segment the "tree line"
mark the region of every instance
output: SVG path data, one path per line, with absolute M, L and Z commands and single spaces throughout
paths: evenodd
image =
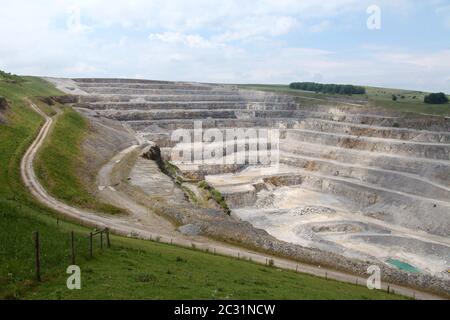
M 366 90 L 364 87 L 351 85 L 331 84 L 323 84 L 311 82 L 294 82 L 289 85 L 290 89 L 295 89 L 307 91 L 318 92 L 332 94 L 341 94 L 345 95 L 360 94 L 365 94 Z

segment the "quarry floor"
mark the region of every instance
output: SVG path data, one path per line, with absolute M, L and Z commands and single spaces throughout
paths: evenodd
M 258 198 L 254 206 L 233 209 L 232 214 L 241 219 L 249 222 L 257 228 L 265 230 L 274 237 L 284 241 L 308 247 L 312 247 L 343 254 L 349 257 L 363 259 L 367 256 L 375 257 L 383 261 L 396 260 L 408 263 L 423 272 L 427 272 L 436 275 L 445 274 L 449 262 L 444 258 L 449 256 L 450 250 L 443 251 L 450 247 L 450 239 L 407 228 L 392 224 L 351 211 L 341 199 L 329 194 L 325 194 L 298 186 L 285 186 L 271 190 L 263 190 L 258 193 Z M 233 179 L 243 185 L 252 182 L 255 176 L 264 175 L 262 171 L 266 170 L 273 173 L 273 169 L 249 168 L 237 174 L 232 174 L 216 176 L 208 176 L 206 180 L 221 190 L 221 182 L 228 185 Z M 437 246 L 441 249 L 434 252 L 422 252 L 416 248 L 418 243 L 425 243 L 431 247 Z M 289 172 L 289 168 L 280 168 L 283 173 Z M 396 240 L 400 238 L 404 239 L 400 245 Z M 292 173 L 296 172 L 296 168 L 292 168 Z

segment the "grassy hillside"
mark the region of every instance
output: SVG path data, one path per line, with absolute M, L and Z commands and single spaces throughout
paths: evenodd
M 283 271 L 276 268 L 261 266 L 254 263 L 153 242 L 146 242 L 128 239 L 126 240 L 113 238 L 113 247 L 103 253 L 101 257 L 90 262 L 86 267 L 82 267 L 82 290 L 70 291 L 65 288 L 65 278 L 61 277 L 49 285 L 40 287 L 30 293 L 26 298 L 73 299 L 91 298 L 106 299 L 272 299 L 391 299 L 396 296 L 381 292 L 375 292 L 350 284 L 346 284 L 288 271 Z M 115 262 L 111 265 L 108 261 Z
M 352 103 L 361 103 L 359 102 L 369 103 L 375 106 L 384 108 L 395 111 L 421 113 L 450 116 L 450 104 L 438 105 L 424 104 L 424 96 L 428 93 L 417 91 L 370 87 L 366 87 L 366 94 L 349 96 L 318 93 L 292 89 L 287 85 L 271 85 L 249 84 L 238 86 L 242 88 L 287 94 L 301 98 L 319 100 L 330 102 L 337 101 Z M 391 100 L 393 95 L 397 97 L 396 101 Z
M 434 105 L 424 103 L 424 98 L 427 93 L 418 91 L 379 88 L 373 87 L 366 87 L 368 100 L 374 104 L 391 110 L 408 112 L 421 113 L 450 116 L 450 104 Z M 392 98 L 393 94 L 398 98 L 395 102 Z
M 8 123 L 0 125 L 0 299 L 81 298 L 85 299 L 96 298 L 239 298 L 248 299 L 260 298 L 295 299 L 333 298 L 346 299 L 398 299 L 398 296 L 368 290 L 364 288 L 286 271 L 281 271 L 251 263 L 154 242 L 134 240 L 112 236 L 112 248 L 100 252 L 98 239 L 95 244 L 93 259 L 88 258 L 88 229 L 67 221 L 60 220 L 57 224 L 56 213 L 36 203 L 21 182 L 19 166 L 21 157 L 36 135 L 43 121 L 22 99 L 29 97 L 59 94 L 47 82 L 36 78 L 26 78 L 26 82 L 16 83 L 0 80 L 0 94 L 8 99 L 11 107 L 7 115 Z M 66 268 L 70 264 L 69 231 L 75 231 L 77 259 L 82 271 L 82 290 L 70 291 L 66 289 Z M 41 241 L 41 251 L 42 283 L 35 282 L 32 231 L 39 230 Z M 79 150 L 76 143 L 66 143 L 71 139 L 68 135 L 66 139 L 54 138 L 55 150 L 71 149 L 74 158 Z M 67 110 L 62 119 L 69 122 L 62 127 L 79 124 L 76 116 Z M 58 170 L 56 165 L 48 168 Z M 56 175 L 56 170 L 48 175 Z M 60 143 L 67 144 L 64 148 Z
M 35 164 L 36 174 L 45 188 L 55 197 L 75 206 L 105 213 L 114 214 L 122 213 L 123 210 L 108 204 L 100 202 L 93 196 L 88 191 L 79 178 L 78 171 L 83 166 L 79 166 L 84 160 L 81 154 L 81 145 L 87 133 L 88 127 L 88 121 L 70 107 L 65 107 L 57 118 L 49 138 L 39 153 Z

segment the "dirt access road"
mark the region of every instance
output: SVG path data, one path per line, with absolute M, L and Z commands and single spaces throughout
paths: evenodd
M 146 214 L 152 215 L 151 219 L 162 219 L 127 197 L 108 187 L 115 197 L 120 197 L 129 207 L 131 215 L 118 217 L 100 214 L 69 206 L 49 195 L 39 182 L 34 171 L 33 162 L 39 149 L 50 133 L 54 120 L 41 111 L 35 104 L 30 103 L 30 107 L 44 118 L 45 122 L 36 138 L 25 153 L 20 166 L 23 182 L 36 199 L 43 204 L 57 211 L 64 216 L 71 218 L 93 227 L 100 228 L 108 228 L 113 232 L 119 235 L 148 240 L 159 238 L 160 242 L 170 243 L 181 246 L 190 247 L 194 244 L 198 250 L 208 250 L 215 253 L 241 259 L 252 259 L 252 261 L 264 264 L 271 258 L 274 262 L 275 266 L 283 269 L 296 270 L 300 272 L 328 278 L 340 281 L 365 285 L 367 279 L 362 277 L 314 266 L 303 264 L 290 260 L 267 255 L 211 240 L 201 236 L 191 237 L 185 236 L 175 230 L 167 227 L 167 222 L 163 223 L 166 227 L 160 232 L 150 229 L 141 218 Z M 387 289 L 388 284 L 396 293 L 419 299 L 440 299 L 439 296 L 387 283 L 382 283 L 382 289 Z M 133 146 L 119 153 L 105 167 L 104 172 L 111 172 L 112 168 L 124 157 L 139 146 Z

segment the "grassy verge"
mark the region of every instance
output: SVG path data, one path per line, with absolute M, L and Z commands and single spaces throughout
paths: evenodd
M 88 121 L 71 108 L 67 106 L 57 118 L 51 133 L 45 144 L 41 149 L 36 159 L 35 166 L 36 173 L 42 184 L 51 194 L 65 202 L 75 206 L 95 211 L 112 214 L 116 214 L 123 213 L 123 210 L 108 204 L 103 203 L 99 201 L 92 195 L 88 191 L 78 177 L 77 172 L 84 166 L 80 165 L 84 161 L 82 154 L 81 145 L 85 138 L 88 130 Z
M 60 94 L 45 81 L 35 78 L 27 78 L 23 83 L 0 82 L 0 94 L 8 99 L 11 107 L 7 115 L 8 123 L 0 125 L 0 299 L 47 299 L 70 298 L 90 299 L 97 298 L 190 298 L 236 298 L 253 299 L 257 298 L 296 299 L 306 298 L 373 299 L 396 299 L 400 297 L 355 286 L 286 271 L 281 271 L 251 263 L 153 242 L 135 240 L 112 236 L 112 248 L 100 252 L 97 238 L 93 259 L 88 258 L 88 229 L 70 222 L 56 219 L 56 213 L 36 203 L 21 182 L 19 164 L 26 149 L 34 139 L 43 121 L 22 99 L 37 96 Z M 70 264 L 69 233 L 75 231 L 77 262 L 82 271 L 82 290 L 70 291 L 66 289 L 66 268 Z M 35 229 L 39 231 L 41 240 L 41 265 L 43 282 L 36 282 L 33 265 L 34 259 L 32 233 Z
M 87 297 L 103 299 L 270 299 L 390 299 L 397 296 L 382 292 L 370 291 L 365 288 L 288 271 L 280 270 L 275 267 L 265 267 L 254 263 L 153 242 L 146 242 L 113 238 L 113 247 L 81 269 L 82 279 L 82 290 L 68 291 L 65 286 L 66 277 L 62 277 L 46 286 L 42 286 L 31 292 L 26 298 L 63 299 L 82 299 Z M 114 260 L 114 264 L 107 263 Z M 135 248 L 130 250 L 130 246 Z
M 305 101 L 313 99 L 319 101 L 333 102 L 334 99 L 337 102 L 357 103 L 362 101 L 367 102 L 374 106 L 384 108 L 393 111 L 420 113 L 445 116 L 450 116 L 450 104 L 436 105 L 424 104 L 424 97 L 427 93 L 418 91 L 394 89 L 370 87 L 366 87 L 366 94 L 362 95 L 357 95 L 347 96 L 309 92 L 300 90 L 292 89 L 287 85 L 271 85 L 249 84 L 247 85 L 239 85 L 240 88 L 293 95 L 300 99 L 305 99 Z M 398 98 L 395 102 L 392 98 L 393 94 Z

